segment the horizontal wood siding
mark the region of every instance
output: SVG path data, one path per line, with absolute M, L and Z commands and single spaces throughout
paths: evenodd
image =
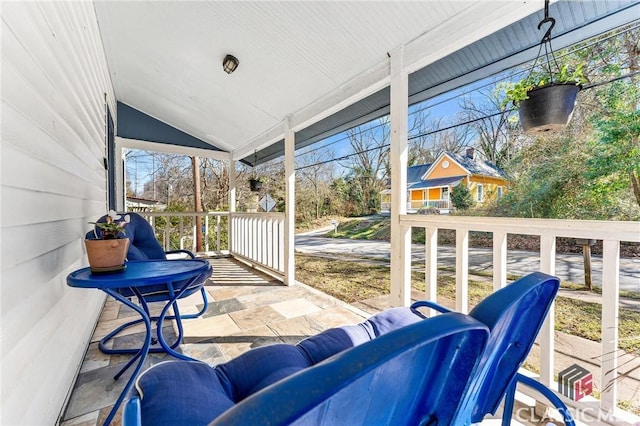
M 111 110 L 115 112 L 115 102 L 92 2 L 5 2 L 2 6 L 2 78 L 1 241 L 2 402 L 0 424 L 56 424 L 60 415 L 93 331 L 105 296 L 98 292 L 66 287 L 66 277 L 69 272 L 86 265 L 83 237 L 90 227 L 87 222 L 103 214 L 106 207 L 105 171 L 103 165 L 105 153 L 105 93 Z

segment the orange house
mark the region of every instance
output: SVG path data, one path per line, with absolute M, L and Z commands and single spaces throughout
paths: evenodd
M 426 207 L 435 207 L 442 213 L 449 213 L 454 207 L 449 199 L 454 187 L 463 182 L 469 189 L 477 206 L 504 195 L 509 183 L 505 172 L 493 164 L 479 158 L 475 154 L 475 148 L 468 148 L 465 155 L 448 152 L 442 153 L 433 163 L 408 167 L 407 172 L 407 187 L 408 191 L 407 212 L 414 213 Z M 388 212 L 390 204 L 390 190 L 381 191 L 381 212 Z

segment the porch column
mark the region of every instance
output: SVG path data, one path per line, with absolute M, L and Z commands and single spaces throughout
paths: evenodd
M 403 68 L 404 46 L 391 52 L 390 107 L 390 142 L 391 198 L 390 214 L 391 224 L 391 251 L 390 255 L 391 271 L 391 303 L 396 306 L 409 306 L 411 293 L 411 227 L 400 225 L 400 216 L 406 214 L 408 149 L 407 135 L 408 131 L 408 74 Z
M 291 130 L 290 121 L 290 116 L 285 121 L 285 132 L 284 136 L 285 146 L 285 175 L 286 183 L 285 206 L 284 243 L 284 283 L 292 286 L 295 282 L 295 262 L 294 258 L 295 238 L 295 162 L 294 158 L 295 150 L 295 133 Z
M 125 194 L 126 193 L 125 186 L 126 179 L 125 175 L 126 171 L 125 158 L 123 155 L 123 148 L 116 138 L 114 142 L 115 146 L 115 182 L 110 183 L 111 185 L 115 185 L 116 195 L 116 211 L 126 211 Z
M 234 226 L 233 221 L 233 214 L 236 210 L 236 163 L 231 154 L 230 153 L 229 160 L 229 172 L 228 170 L 229 190 L 228 194 L 229 200 L 229 212 L 230 214 L 227 221 L 228 243 L 228 249 L 230 253 L 235 250 L 235 235 L 233 227 Z

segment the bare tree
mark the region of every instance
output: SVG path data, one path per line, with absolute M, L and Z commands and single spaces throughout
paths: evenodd
M 346 131 L 352 152 L 349 156 L 347 162 L 341 163 L 345 168 L 350 170 L 350 182 L 355 186 L 354 190 L 359 201 L 361 212 L 367 214 L 377 211 L 379 205 L 378 198 L 389 172 L 389 140 L 390 134 L 389 117 L 385 116 L 373 122 Z
M 501 87 L 497 86 L 490 90 L 480 90 L 474 93 L 474 97 L 464 96 L 460 104 L 462 110 L 461 117 L 463 121 L 469 122 L 469 126 L 477 136 L 477 147 L 487 160 L 499 166 L 503 165 L 513 156 L 513 145 L 509 136 L 508 125 L 509 111 L 501 107 L 502 101 L 500 97 Z
M 334 157 L 333 151 L 329 149 L 324 150 L 313 150 L 301 155 L 296 159 L 297 165 L 297 174 L 299 185 L 296 189 L 296 201 L 297 205 L 304 205 L 306 200 L 310 200 L 314 210 L 314 215 L 316 219 L 321 217 L 323 208 L 327 200 L 332 199 L 330 187 L 333 181 L 334 175 L 335 165 L 332 161 L 326 162 L 326 160 Z

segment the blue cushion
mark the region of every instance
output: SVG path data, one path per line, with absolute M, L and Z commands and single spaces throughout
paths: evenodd
M 308 338 L 302 341 L 297 345 L 309 359 L 311 365 L 318 363 L 344 350 L 351 348 L 372 339 L 361 325 L 352 325 L 329 329 L 317 335 Z
M 338 353 L 410 324 L 420 321 L 422 317 L 408 308 L 394 308 L 375 315 L 360 324 L 333 328 L 303 340 L 296 345 L 278 344 L 255 348 L 228 362 L 212 368 L 203 363 L 180 361 L 162 363 L 143 373 L 137 381 L 136 387 L 143 396 L 141 405 L 143 424 L 156 425 L 194 425 L 207 424 L 230 407 L 262 389 L 297 372 L 322 361 Z
M 170 361 L 155 365 L 140 375 L 137 380 L 136 387 L 141 396 L 141 411 L 143 424 L 158 426 L 184 426 L 206 425 L 235 404 L 229 397 L 229 393 L 216 371 L 206 364 L 198 362 L 182 361 Z
M 417 315 L 414 311 L 408 308 L 400 307 L 386 310 L 371 317 L 361 325 L 370 333 L 371 338 L 375 338 L 408 325 L 421 321 L 422 317 Z
M 285 344 L 274 344 L 255 348 L 226 363 L 217 366 L 216 370 L 225 377 L 232 387 L 231 398 L 237 402 L 273 383 L 293 373 L 311 365 L 308 359 L 296 346 Z

